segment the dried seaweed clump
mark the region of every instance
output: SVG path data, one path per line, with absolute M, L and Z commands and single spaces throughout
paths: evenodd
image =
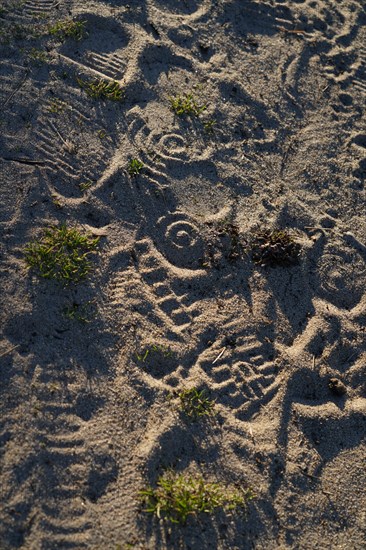
M 251 243 L 251 252 L 254 263 L 263 266 L 270 266 L 274 267 L 279 266 L 289 266 L 298 263 L 301 252 L 301 248 L 300 244 L 296 242 L 291 234 L 286 230 L 271 230 L 267 229 L 256 233 L 254 238 Z

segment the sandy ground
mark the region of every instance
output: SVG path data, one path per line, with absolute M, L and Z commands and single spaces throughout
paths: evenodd
M 0 300 L 1 476 L 0 549 L 151 549 L 155 548 L 226 549 L 362 549 L 366 538 L 365 414 L 366 410 L 366 234 L 364 181 L 366 172 L 366 12 L 363 0 L 87 0 L 3 0 L 0 8 L 1 102 Z M 219 512 L 190 518 L 186 525 L 173 527 L 142 512 L 138 492 L 155 482 L 167 468 L 237 487 L 252 487 L 256 495 L 245 514 Z M 92 255 L 93 271 L 85 282 L 69 287 L 41 278 L 24 263 L 24 246 L 50 225 L 64 223 L 100 236 L 98 254 Z M 253 262 L 247 244 L 260 229 L 288 229 L 301 246 L 300 262 L 288 267 L 264 267 Z M 216 405 L 213 417 L 190 423 L 169 395 L 191 387 L 204 388 Z M 77 80 L 114 79 L 125 89 L 122 102 L 91 99 Z M 69 17 L 85 22 L 86 36 L 80 41 L 49 36 L 48 27 Z M 205 110 L 197 117 L 175 116 L 168 97 L 191 93 Z M 136 157 L 145 165 L 138 176 L 130 177 L 127 163 Z M 346 393 L 339 396 L 329 389 L 330 377 L 343 382 Z M 144 362 L 135 355 L 154 348 Z

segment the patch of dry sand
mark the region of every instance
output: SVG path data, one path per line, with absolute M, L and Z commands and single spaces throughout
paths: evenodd
M 0 549 L 223 548 L 364 549 L 366 534 L 365 468 L 366 252 L 365 192 L 366 10 L 360 0 L 94 0 L 3 0 L 0 10 L 1 309 L 0 370 L 1 392 L 1 476 Z M 171 526 L 142 514 L 138 494 L 148 484 L 154 485 L 166 467 L 182 472 L 201 472 L 208 480 L 253 488 L 257 496 L 244 516 L 233 513 L 191 518 L 186 526 Z M 40 278 L 26 268 L 23 246 L 54 222 L 76 225 L 102 237 L 94 272 L 87 282 L 68 288 Z M 249 235 L 261 228 L 289 228 L 303 248 L 299 264 L 291 267 L 262 267 L 253 263 L 246 249 Z M 178 401 L 166 396 L 192 386 L 204 388 L 216 403 L 214 418 L 190 424 L 177 409 Z M 80 89 L 77 79 L 116 79 L 126 92 L 122 103 L 93 100 Z M 84 22 L 88 35 L 81 41 L 49 37 L 47 27 L 70 16 Z M 200 105 L 208 106 L 199 117 L 178 117 L 172 112 L 169 97 L 192 92 Z M 138 158 L 145 167 L 136 178 L 127 173 L 130 158 Z M 170 353 L 151 353 L 145 362 L 135 356 L 151 346 L 161 346 Z M 331 377 L 345 384 L 346 394 L 338 395 L 328 389 Z M 90 322 L 84 323 L 64 314 L 79 306 Z

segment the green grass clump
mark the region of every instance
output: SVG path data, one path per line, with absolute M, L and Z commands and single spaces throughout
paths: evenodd
M 207 108 L 206 105 L 199 105 L 192 93 L 187 93 L 182 95 L 180 94 L 174 97 L 168 97 L 171 104 L 171 107 L 174 113 L 179 116 L 183 116 L 184 115 L 197 117 Z
M 82 79 L 78 78 L 77 81 L 80 87 L 86 92 L 88 96 L 94 99 L 105 99 L 115 101 L 122 101 L 124 97 L 124 92 L 118 82 L 114 81 L 109 81 L 101 79 L 92 81 L 86 81 Z
M 216 483 L 211 483 L 207 482 L 200 476 L 186 476 L 182 474 L 177 474 L 172 471 L 168 471 L 158 479 L 156 489 L 150 487 L 140 493 L 145 506 L 145 511 L 174 523 L 185 523 L 189 516 L 196 516 L 201 513 L 213 514 L 216 509 L 232 510 L 240 508 L 245 509 L 248 501 L 254 497 L 252 491 L 248 489 L 244 491 L 231 490 Z
M 131 176 L 135 176 L 139 174 L 143 168 L 144 167 L 143 163 L 139 160 L 135 158 L 134 158 L 130 160 L 128 166 L 128 171 Z
M 61 41 L 71 38 L 77 41 L 81 40 L 88 35 L 85 26 L 87 21 L 75 21 L 71 19 L 68 19 L 63 21 L 59 21 L 47 29 L 50 35 Z
M 180 409 L 189 417 L 193 420 L 196 420 L 201 417 L 206 416 L 213 414 L 214 401 L 210 400 L 206 394 L 206 390 L 200 390 L 194 387 L 194 388 L 184 390 L 179 393 L 178 396 L 180 400 Z
M 29 267 L 36 269 L 41 277 L 57 280 L 67 284 L 72 282 L 76 283 L 85 278 L 91 270 L 91 265 L 89 259 L 89 255 L 95 250 L 100 238 L 93 238 L 90 234 L 85 235 L 81 234 L 76 228 L 69 228 L 64 224 L 57 227 L 52 227 L 46 230 L 40 240 L 29 243 L 25 248 L 25 259 Z

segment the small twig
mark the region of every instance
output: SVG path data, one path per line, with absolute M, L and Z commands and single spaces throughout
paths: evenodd
M 307 472 L 301 467 L 297 465 L 297 466 L 303 474 L 304 475 L 309 478 L 318 481 L 322 480 L 321 479 L 320 477 L 312 475 Z
M 212 364 L 214 364 L 221 358 L 224 353 L 226 349 L 226 347 L 223 347 L 219 354 L 213 362 Z
M 254 443 L 254 440 L 255 442 L 253 431 L 251 425 L 249 425 L 248 430 L 251 437 Z
M 65 145 L 66 147 L 67 143 L 58 130 L 49 120 L 49 123 L 51 127 L 54 131 L 59 137 L 64 145 Z
M 358 352 L 358 350 L 356 350 L 345 360 L 345 364 L 346 363 L 352 359 Z
M 75 153 L 75 146 L 72 142 L 67 139 L 67 140 L 64 139 L 56 127 L 49 120 L 49 123 L 51 127 L 58 136 L 62 142 L 64 146 L 64 148 L 68 153 L 73 154 Z
M 2 107 L 4 110 L 6 106 L 11 100 L 15 95 L 21 88 L 24 84 L 30 73 L 30 72 L 31 71 L 27 70 L 25 75 L 19 84 L 8 97 L 5 101 L 2 106 Z
M 305 226 L 304 229 L 316 230 L 323 231 L 331 231 L 334 229 L 332 228 L 327 228 L 319 226 Z
M 278 29 L 283 32 L 291 34 L 300 35 L 306 36 L 307 35 L 306 31 L 299 29 L 286 29 L 285 27 L 281 26 L 279 26 Z
M 313 370 L 315 370 L 316 362 L 315 364 L 316 359 L 314 354 L 313 357 Z
M 16 345 L 12 347 L 6 351 L 0 354 L 0 358 L 5 356 L 7 355 L 20 346 L 21 345 Z
M 318 482 L 321 481 L 321 478 L 308 473 L 302 468 L 299 466 L 297 466 L 300 470 L 304 476 L 308 477 L 308 478 Z M 333 496 L 332 495 L 331 493 L 327 491 L 322 488 L 320 488 L 321 492 L 325 495 L 329 497 Z
M 3 160 L 6 161 L 17 162 L 23 164 L 30 165 L 30 166 L 34 165 L 38 166 L 36 165 L 44 166 L 45 164 L 45 162 L 37 160 L 35 160 L 24 158 L 7 157 L 3 157 Z

